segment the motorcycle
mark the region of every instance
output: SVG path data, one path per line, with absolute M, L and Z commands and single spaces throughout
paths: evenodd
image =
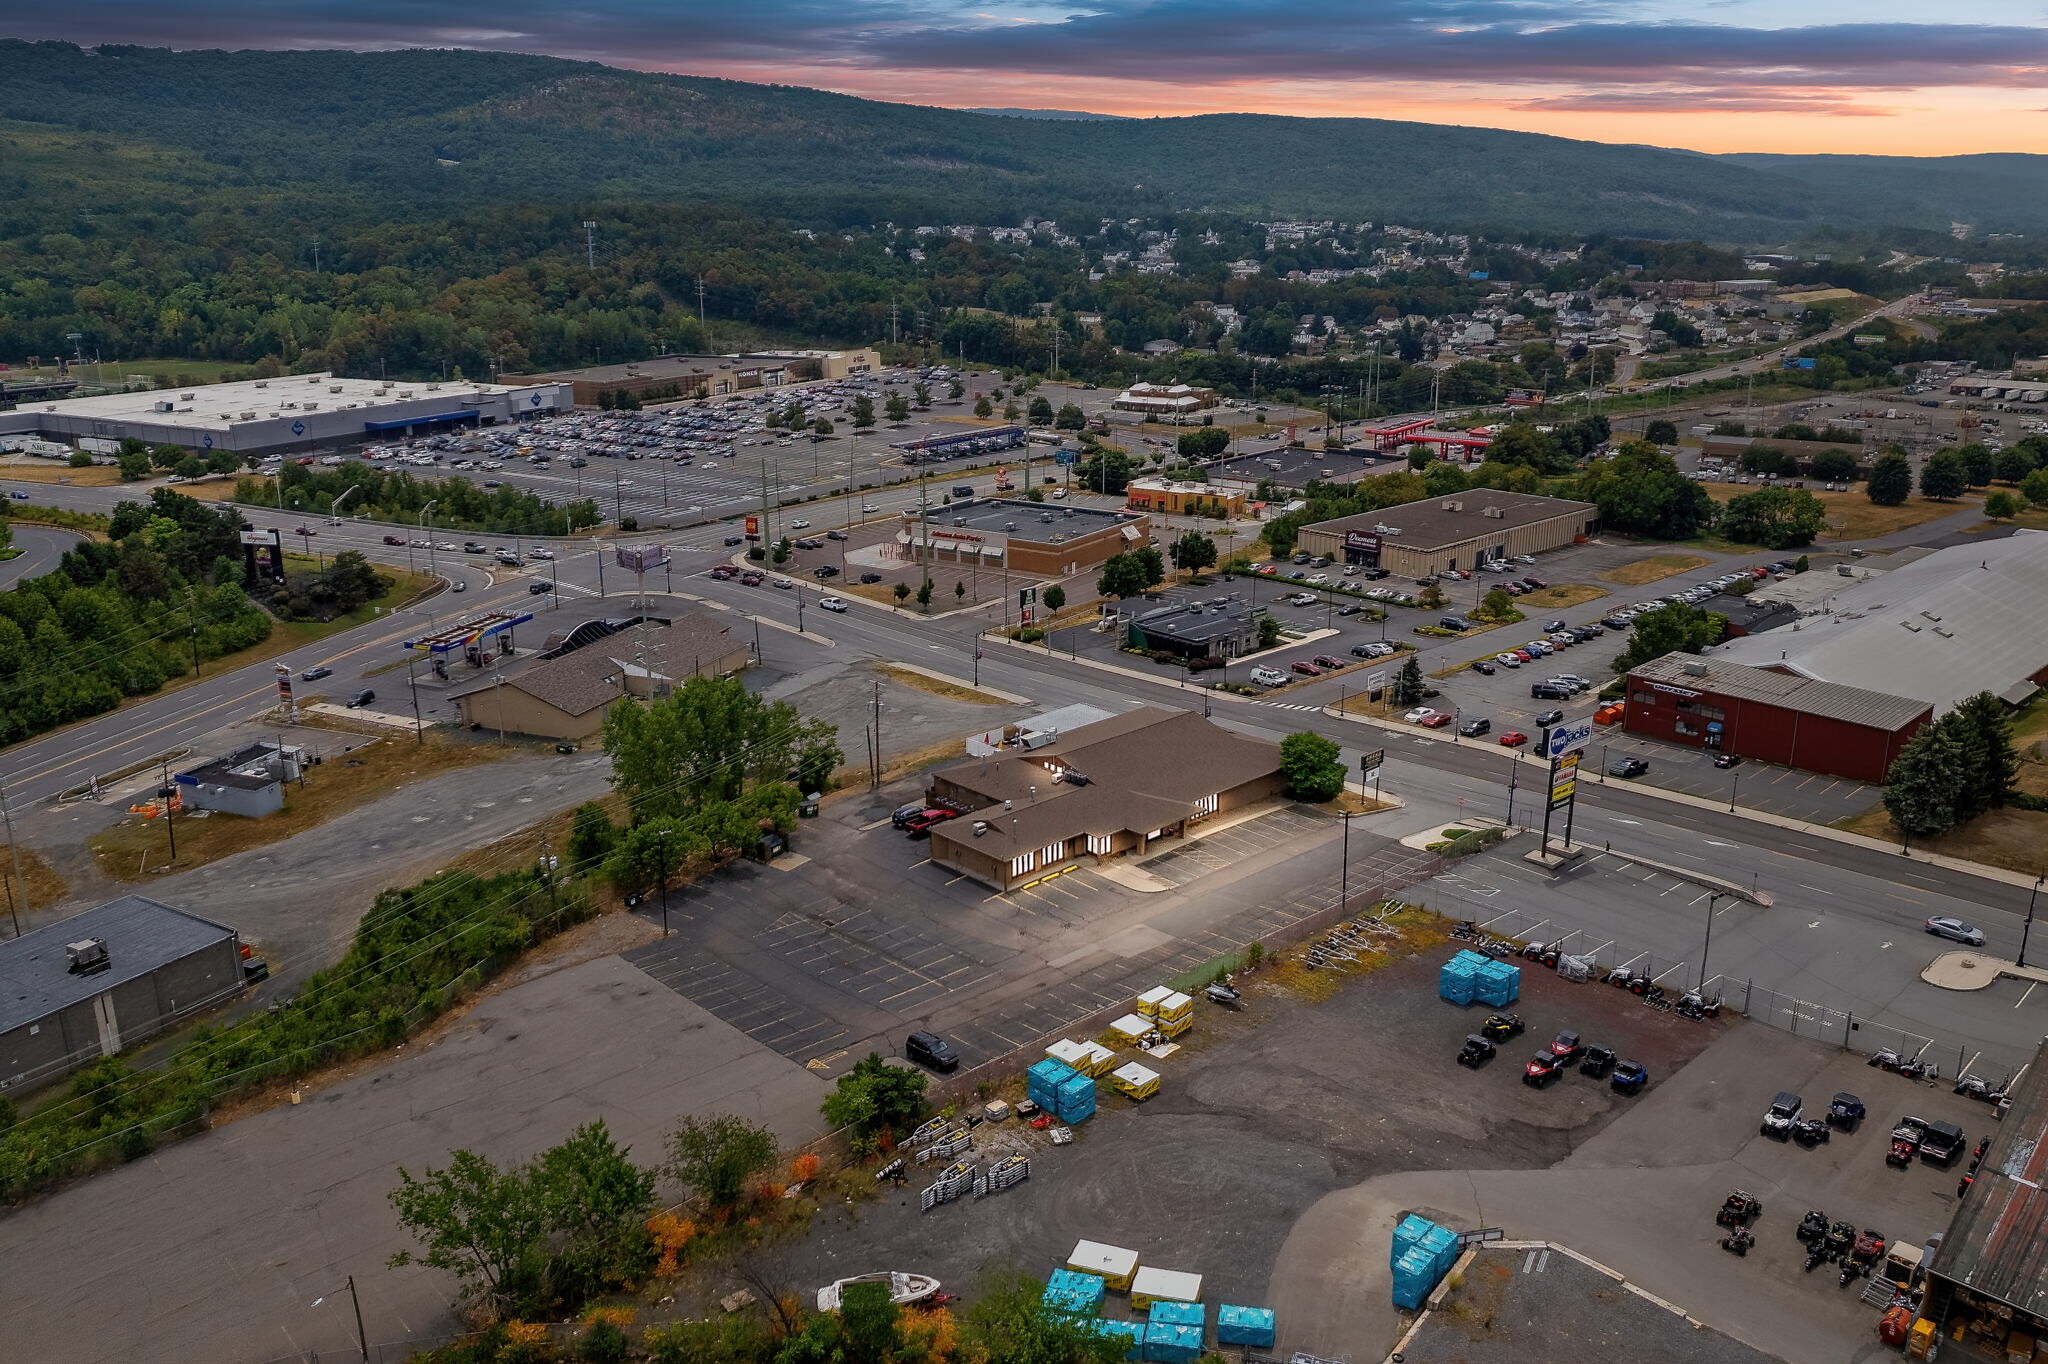
M 1723 1249 L 1740 1256 L 1746 1256 L 1747 1251 L 1754 1242 L 1753 1234 L 1746 1227 L 1738 1225 L 1732 1229 L 1728 1235 L 1723 1237 L 1720 1244 Z
M 1795 1231 L 1796 1238 L 1803 1243 L 1815 1246 L 1825 1237 L 1830 1225 L 1829 1219 L 1822 1211 L 1810 1210 L 1804 1215 Z

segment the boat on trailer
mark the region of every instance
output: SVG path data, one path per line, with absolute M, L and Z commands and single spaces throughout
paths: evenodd
M 891 1302 L 899 1306 L 905 1306 L 926 1300 L 939 1291 L 940 1281 L 929 1275 L 897 1271 L 881 1271 L 839 1279 L 818 1291 L 817 1302 L 820 1311 L 837 1311 L 841 1304 L 841 1292 L 850 1285 L 875 1283 L 887 1285 Z

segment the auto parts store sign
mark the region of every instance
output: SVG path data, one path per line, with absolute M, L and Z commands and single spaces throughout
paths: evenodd
M 1594 727 L 1590 721 L 1576 723 L 1560 724 L 1545 732 L 1543 754 L 1553 760 L 1581 750 L 1589 743 Z
M 1548 810 L 1553 812 L 1570 806 L 1575 796 L 1578 770 L 1583 750 L 1589 743 L 1593 728 L 1592 722 L 1586 722 L 1556 725 L 1543 734 L 1543 752 L 1550 760 L 1548 787 Z
M 1383 537 L 1377 534 L 1354 531 L 1345 532 L 1344 545 L 1346 549 L 1362 551 L 1375 556 L 1381 552 L 1383 544 Z

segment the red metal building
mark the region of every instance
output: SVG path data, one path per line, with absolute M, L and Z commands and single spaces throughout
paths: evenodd
M 1881 783 L 1896 754 L 1933 712 L 1928 702 L 1716 659 L 1673 653 L 1640 666 L 1629 674 L 1624 729 L 1643 736 L 1870 783 Z

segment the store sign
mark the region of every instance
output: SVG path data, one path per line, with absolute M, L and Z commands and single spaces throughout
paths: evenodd
M 1570 805 L 1575 794 L 1578 768 L 1582 757 L 1580 752 L 1574 751 L 1565 754 L 1554 762 L 1551 769 L 1549 783 L 1549 807 L 1553 812 Z
M 755 515 L 749 515 L 744 518 L 744 534 L 751 538 L 758 538 L 760 531 L 760 517 Z
M 929 535 L 936 540 L 945 540 L 975 543 L 981 543 L 984 537 L 977 534 L 956 531 L 942 530 L 932 530 Z
M 1545 756 L 1555 759 L 1577 752 L 1589 743 L 1593 729 L 1592 722 L 1584 722 L 1560 724 L 1545 732 L 1543 752 Z
M 1344 545 L 1346 549 L 1358 550 L 1377 555 L 1381 551 L 1384 542 L 1382 536 L 1365 532 L 1351 531 L 1344 534 Z
M 1684 699 L 1699 699 L 1703 694 L 1699 692 L 1676 687 L 1660 683 L 1652 682 L 1651 686 L 1657 692 Z

